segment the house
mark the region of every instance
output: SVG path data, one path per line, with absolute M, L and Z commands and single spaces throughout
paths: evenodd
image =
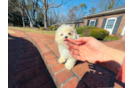
M 55 24 L 50 25 L 53 26 L 57 27 L 63 24 L 65 23 L 61 23 L 59 22 Z
M 84 26 L 84 18 L 80 18 L 73 21 L 67 22 L 66 23 L 66 24 L 72 26 L 73 28 L 82 27 Z
M 82 17 L 84 18 L 84 25 L 87 26 L 96 26 L 98 28 L 103 28 L 109 31 L 109 34 L 120 35 L 124 35 L 125 31 L 125 5 L 122 6 L 114 8 L 108 10 L 93 14 L 86 16 Z

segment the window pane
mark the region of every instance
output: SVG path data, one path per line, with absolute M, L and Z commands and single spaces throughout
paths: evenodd
M 115 21 L 115 19 L 112 19 L 108 20 L 106 27 L 106 29 L 112 29 L 113 25 Z
M 91 21 L 90 24 L 90 26 L 94 26 L 95 22 L 96 21 Z

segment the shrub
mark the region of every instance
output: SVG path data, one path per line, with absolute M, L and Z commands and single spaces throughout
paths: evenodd
M 13 23 L 8 23 L 8 26 L 14 26 Z
M 97 39 L 102 40 L 107 36 L 109 35 L 109 32 L 107 30 L 103 29 L 92 29 L 90 32 L 90 36 L 91 36 Z
M 83 32 L 83 30 L 86 29 L 95 29 L 97 27 L 93 26 L 85 26 L 83 27 L 77 27 L 76 30 L 78 34 L 84 33 Z
M 52 26 L 48 28 L 51 29 L 51 30 L 56 27 Z
M 44 27 L 40 27 L 40 30 L 45 30 L 45 28 Z
M 52 26 L 48 28 L 52 30 L 57 30 L 58 27 Z
M 90 30 L 92 29 L 84 29 L 82 34 L 85 36 L 89 36 L 90 34 Z
M 78 34 L 81 34 L 83 31 L 83 27 L 77 27 L 76 30 Z

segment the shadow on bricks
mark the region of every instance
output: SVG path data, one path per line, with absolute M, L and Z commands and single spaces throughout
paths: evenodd
M 91 71 L 85 73 L 84 75 L 79 82 L 77 86 L 77 88 L 114 88 L 112 87 L 117 88 L 125 88 L 125 84 L 120 81 L 116 80 L 116 74 L 112 71 L 103 66 L 96 64 L 91 64 L 91 63 L 88 65 L 91 70 Z M 115 83 L 119 85 L 119 87 L 114 87 Z
M 44 63 L 36 47 L 29 41 L 28 40 L 25 36 L 21 37 L 17 37 L 17 34 L 11 34 L 13 35 L 8 34 L 8 88 L 56 88 L 52 80 Z

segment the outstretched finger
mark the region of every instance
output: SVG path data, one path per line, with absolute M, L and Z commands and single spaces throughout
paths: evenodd
M 92 37 L 81 37 L 75 40 L 77 42 L 85 42 L 89 41 Z
M 77 50 L 79 50 L 79 46 L 66 41 L 65 44 L 68 44 L 66 45 Z
M 70 50 L 71 53 L 79 55 L 79 51 L 72 48 Z
M 77 45 L 81 44 L 81 42 L 76 42 L 75 40 L 71 39 L 67 39 L 66 41 L 70 42 Z
M 81 56 L 74 54 L 70 52 L 71 55 L 76 59 L 82 61 L 82 60 Z

